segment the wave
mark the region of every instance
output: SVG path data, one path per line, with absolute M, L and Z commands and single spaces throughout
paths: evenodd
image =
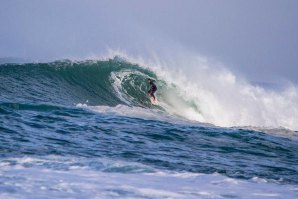
M 104 109 L 99 107 L 130 107 L 135 110 L 139 108 L 158 110 L 157 114 L 164 113 L 191 120 L 228 127 L 235 126 L 250 126 L 279 128 L 284 127 L 294 130 L 298 129 L 298 95 L 297 89 L 293 87 L 281 92 L 265 89 L 261 87 L 252 85 L 236 77 L 230 71 L 210 67 L 205 61 L 166 62 L 155 64 L 144 62 L 121 55 L 106 59 L 99 60 L 75 61 L 65 60 L 47 63 L 5 64 L 0 65 L 1 94 L 0 98 L 1 102 L 18 103 L 40 103 L 61 104 L 66 106 L 83 104 L 94 109 Z M 147 96 L 148 85 L 146 79 L 148 78 L 156 79 L 158 86 L 157 97 L 159 101 L 159 106 L 152 106 Z M 178 66 L 179 70 L 176 70 L 174 65 Z M 181 71 L 182 65 L 185 70 Z
M 48 63 L 10 64 L 3 64 L 0 68 L 0 76 L 3 83 L 0 88 L 4 91 L 0 101 L 5 101 L 23 103 L 29 101 L 32 103 L 38 102 L 68 105 L 76 105 L 83 104 L 93 107 L 104 106 L 113 107 L 119 105 L 125 105 L 129 107 L 141 107 L 146 109 L 151 108 L 188 118 L 187 115 L 179 114 L 175 109 L 173 99 L 183 102 L 177 109 L 182 108 L 188 108 L 188 111 L 199 115 L 199 109 L 193 104 L 184 100 L 178 93 L 174 84 L 168 84 L 165 80 L 161 79 L 151 70 L 129 62 L 119 57 L 115 57 L 112 59 L 97 61 L 91 60 L 74 62 L 69 60 L 59 61 Z M 160 102 L 158 106 L 152 106 L 148 98 L 147 93 L 149 89 L 147 81 L 148 78 L 156 79 L 158 83 L 158 89 L 157 96 Z M 192 117 L 195 120 L 199 118 Z
M 135 106 L 147 105 L 149 104 L 145 94 L 146 92 L 146 83 L 145 79 L 149 77 L 155 78 L 153 73 L 138 66 L 124 61 L 118 58 L 105 61 L 90 61 L 74 62 L 67 60 L 48 63 L 11 64 L 5 64 L 0 66 L 1 88 L 3 92 L 1 96 L 2 101 L 10 101 L 16 100 L 20 101 L 45 102 L 56 103 L 66 105 L 75 104 L 81 102 L 85 102 L 91 105 L 103 105 L 114 106 L 120 104 L 127 104 Z M 124 89 L 117 88 L 118 78 L 122 78 Z

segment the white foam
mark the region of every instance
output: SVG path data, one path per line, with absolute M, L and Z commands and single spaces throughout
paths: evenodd
M 128 116 L 138 118 L 145 118 L 149 119 L 152 118 L 157 119 L 157 117 L 163 117 L 163 113 L 160 111 L 152 109 L 148 109 L 140 107 L 131 106 L 123 105 L 120 104 L 114 107 L 108 106 L 89 106 L 86 104 L 82 104 L 80 103 L 76 105 L 77 107 L 86 108 L 92 111 L 103 113 L 114 114 L 122 116 Z
M 153 169 L 149 172 L 131 172 L 125 173 L 119 172 L 105 172 L 105 170 L 96 170 L 84 166 L 75 168 L 68 170 L 58 170 L 54 168 L 46 168 L 52 161 L 67 165 L 72 162 L 88 165 L 90 159 L 84 158 L 68 158 L 56 156 L 50 156 L 39 158 L 15 158 L 0 161 L 14 161 L 15 163 L 0 168 L 1 173 L 0 182 L 0 198 L 182 198 L 190 199 L 195 198 L 293 198 L 298 198 L 297 186 L 293 185 L 282 185 L 260 181 L 242 180 L 233 179 L 217 174 L 202 174 L 183 172 L 178 172 L 164 171 Z M 104 159 L 93 159 L 92 161 L 98 161 L 98 164 L 105 165 L 105 169 L 119 165 L 124 167 L 131 166 L 136 166 L 148 168 L 147 166 L 135 163 L 122 162 Z M 38 162 L 49 163 L 41 166 Z M 23 163 L 31 163 L 30 167 Z
M 173 83 L 177 85 L 177 89 L 174 94 L 170 92 L 168 94 L 168 101 L 164 101 L 164 103 L 171 106 L 163 106 L 171 113 L 177 114 L 191 120 L 210 123 L 220 126 L 226 127 L 237 126 L 251 126 L 276 128 L 283 127 L 294 130 L 298 130 L 298 90 L 296 86 L 292 85 L 282 91 L 267 90 L 264 88 L 250 84 L 244 78 L 237 76 L 220 64 L 211 62 L 200 56 L 189 53 L 186 55 L 173 56 L 169 58 L 161 57 L 155 54 L 150 59 L 142 57 L 130 56 L 123 52 L 111 50 L 105 59 L 116 56 L 121 56 L 130 62 L 135 63 L 148 68 L 156 73 L 159 78 L 164 80 L 171 84 Z M 199 110 L 195 109 L 186 102 L 191 102 L 197 106 Z M 184 100 L 177 100 L 180 96 Z

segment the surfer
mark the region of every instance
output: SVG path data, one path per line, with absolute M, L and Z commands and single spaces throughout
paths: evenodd
M 155 80 L 153 80 L 149 78 L 148 81 L 148 82 L 150 85 L 150 91 L 149 89 L 148 94 L 151 98 L 152 96 L 155 102 L 156 98 L 154 94 L 157 90 L 157 87 L 154 83 Z

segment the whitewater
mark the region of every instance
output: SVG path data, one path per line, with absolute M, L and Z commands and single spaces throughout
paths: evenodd
M 149 60 L 142 57 L 133 57 L 117 52 L 112 55 L 80 60 L 61 60 L 49 62 L 7 63 L 0 64 L 0 166 L 0 198 L 290 198 L 298 198 L 298 91 L 296 85 L 288 85 L 282 89 L 268 88 L 253 84 L 224 67 L 197 56 L 191 56 L 167 59 L 158 57 Z M 151 104 L 147 96 L 148 87 L 147 78 L 155 79 L 158 87 L 156 95 L 160 103 L 156 106 Z

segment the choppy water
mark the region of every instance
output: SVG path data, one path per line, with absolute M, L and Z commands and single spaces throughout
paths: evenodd
M 202 116 L 201 108 L 194 103 L 179 96 L 176 86 L 158 78 L 154 72 L 123 60 L 117 58 L 105 61 L 92 61 L 76 62 L 64 61 L 40 64 L 0 64 L 0 166 L 0 198 L 298 198 L 298 143 L 295 131 L 287 131 L 280 129 L 265 131 L 244 127 L 225 128 L 190 120 L 178 111 L 174 112 L 174 105 L 164 93 L 171 91 L 179 98 L 183 107 L 190 108 L 193 116 Z M 148 88 L 145 80 L 149 77 L 158 79 L 158 92 L 159 106 L 152 106 L 146 96 Z

